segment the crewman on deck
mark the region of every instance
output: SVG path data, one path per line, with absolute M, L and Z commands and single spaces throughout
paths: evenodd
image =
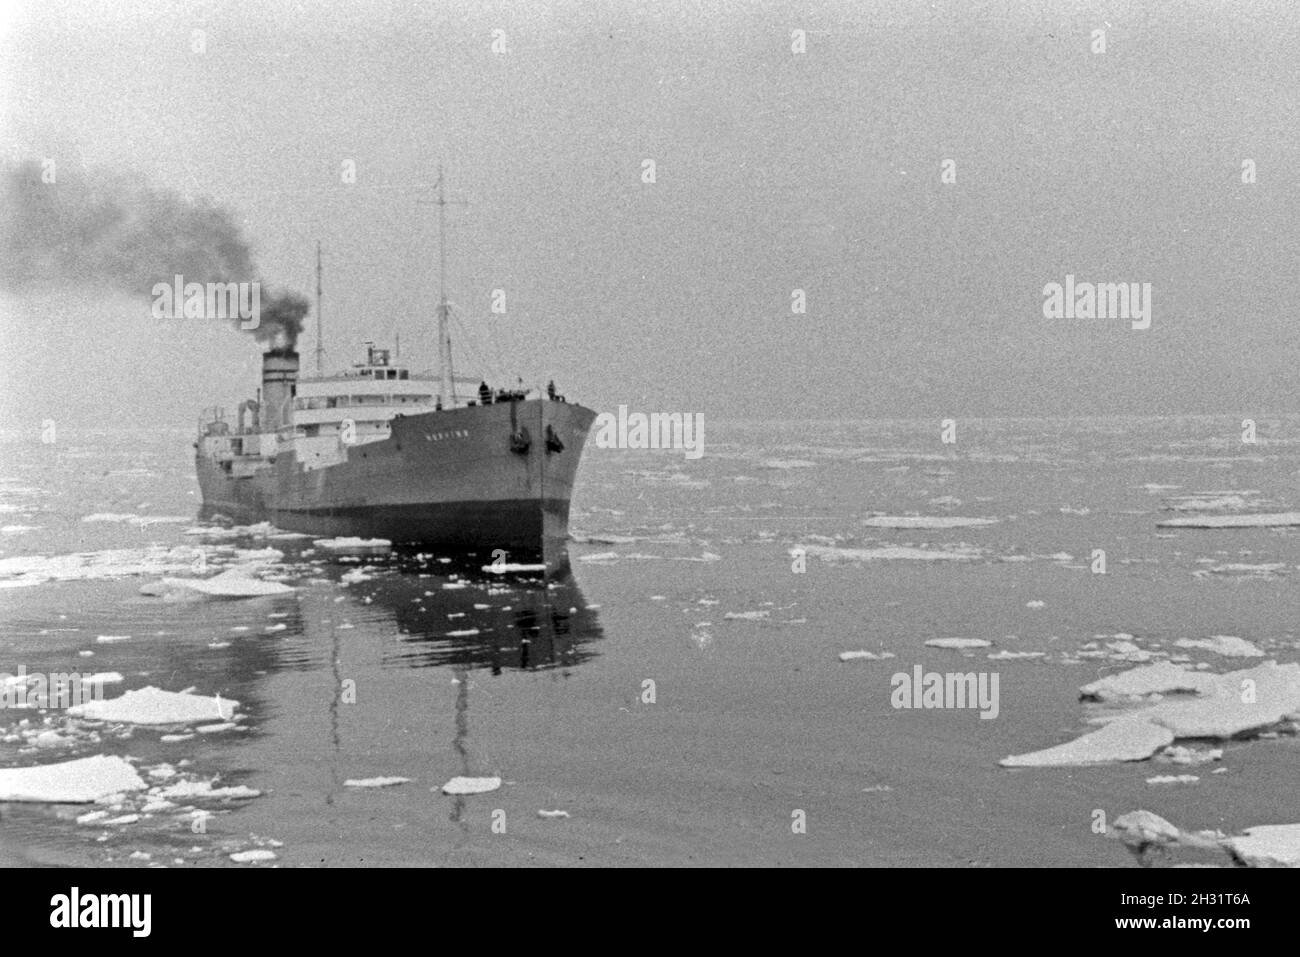
M 491 405 L 492 397 L 491 390 L 485 381 L 481 381 L 478 391 L 481 405 Z

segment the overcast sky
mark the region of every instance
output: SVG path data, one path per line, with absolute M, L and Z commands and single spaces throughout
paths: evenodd
M 1300 7 L 1291 2 L 705 2 L 468 2 L 451 0 L 104 3 L 22 0 L 0 13 L 0 127 L 6 156 L 131 171 L 191 196 L 208 196 L 236 211 L 267 279 L 312 291 L 316 240 L 326 249 L 326 345 L 331 365 L 355 362 L 363 339 L 393 339 L 417 368 L 432 366 L 438 232 L 430 185 L 443 161 L 453 197 L 470 203 L 450 210 L 448 291 L 468 332 L 455 332 L 458 372 L 508 370 L 598 408 L 702 412 L 717 419 L 1207 412 L 1232 415 L 1295 410 L 1300 264 Z M 81 424 L 191 424 L 203 405 L 233 404 L 256 388 L 257 343 L 210 321 L 154 321 L 146 303 L 84 289 L 0 299 L 0 401 L 11 424 L 45 416 Z M 1124 319 L 1044 319 L 1043 287 L 1070 274 L 1080 281 L 1152 283 L 1152 328 L 1135 332 Z M 506 290 L 506 316 L 489 312 L 492 289 Z M 793 289 L 806 290 L 807 314 L 791 313 Z M 806 53 L 792 53 L 792 30 L 806 30 Z M 1253 160 L 1258 182 L 1242 183 L 1242 161 Z M 655 160 L 656 183 L 642 182 L 643 160 Z M 340 182 L 346 160 L 356 162 L 356 184 Z M 943 161 L 955 162 L 956 183 L 941 182 Z M 1093 53 L 1095 29 L 1105 30 L 1105 53 Z M 193 53 L 194 30 L 204 31 L 205 52 Z

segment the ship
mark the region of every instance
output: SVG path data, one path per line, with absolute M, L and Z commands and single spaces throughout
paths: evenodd
M 570 502 L 584 445 L 596 413 L 556 392 L 553 382 L 544 388 L 490 388 L 482 379 L 454 375 L 445 276 L 445 196 L 441 171 L 437 181 L 440 228 L 440 300 L 437 308 L 438 368 L 422 373 L 411 369 L 389 350 L 368 341 L 362 361 L 331 375 L 323 371 L 320 253 L 317 249 L 316 374 L 303 375 L 294 343 L 275 343 L 263 354 L 259 396 L 240 403 L 232 417 L 216 406 L 202 412 L 195 444 L 197 474 L 205 516 L 220 515 L 238 524 L 268 522 L 280 529 L 322 537 L 386 539 L 396 546 L 440 547 L 490 555 L 500 565 L 503 551 L 511 562 L 561 551 L 567 539 Z

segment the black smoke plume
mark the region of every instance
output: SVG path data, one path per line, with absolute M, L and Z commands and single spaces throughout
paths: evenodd
M 267 296 L 265 288 L 260 313 L 260 323 L 256 329 L 252 330 L 256 338 L 276 349 L 294 349 L 310 307 L 308 300 L 302 295 L 286 290 L 273 291 Z
M 19 295 L 70 287 L 109 289 L 136 297 L 151 297 L 155 283 L 171 283 L 178 273 L 187 282 L 258 282 L 250 246 L 231 211 L 206 199 L 191 199 L 156 187 L 137 177 L 106 170 L 82 170 L 63 163 L 54 167 L 52 177 L 40 161 L 28 160 L 0 165 L 0 288 Z M 263 292 L 260 324 L 253 331 L 257 339 L 282 348 L 294 346 L 309 307 L 306 299 L 290 291 Z

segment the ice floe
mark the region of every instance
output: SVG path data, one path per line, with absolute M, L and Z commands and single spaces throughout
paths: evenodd
M 851 563 L 884 560 L 955 561 L 979 559 L 982 553 L 976 548 L 969 546 L 952 546 L 929 548 L 906 546 L 886 546 L 874 548 L 855 548 L 806 544 L 791 550 L 792 556 L 799 552 L 816 557 L 828 563 L 846 562 Z
M 1195 766 L 1221 760 L 1224 752 L 1222 748 L 1208 749 L 1198 749 L 1177 745 L 1170 745 L 1155 755 L 1156 761 L 1182 766 Z
M 1213 682 L 1197 689 L 1197 695 L 1172 698 L 1109 719 L 1101 729 L 1070 742 L 1033 753 L 1005 758 L 999 763 L 1005 766 L 1056 766 L 1146 759 L 1178 739 L 1205 739 L 1228 740 L 1244 734 L 1262 732 L 1300 715 L 1300 664 L 1279 665 L 1270 660 L 1254 668 L 1213 676 Z M 1131 681 L 1138 686 L 1148 683 L 1144 677 Z
M 1244 494 L 1232 493 L 1206 493 L 1202 494 L 1172 497 L 1165 506 L 1168 511 L 1230 511 L 1244 509 L 1250 504 Z
M 151 791 L 152 796 L 165 799 L 176 798 L 184 800 L 205 799 L 251 799 L 261 796 L 261 791 L 241 785 L 222 787 L 213 787 L 214 782 L 207 780 L 179 782 Z
M 379 538 L 340 537 L 329 539 L 317 539 L 312 542 L 316 546 L 322 548 L 335 555 L 376 555 L 385 554 L 391 551 L 392 545 L 391 540 Z
M 1061 745 L 1026 754 L 1004 758 L 999 763 L 1005 767 L 1045 767 L 1082 765 L 1143 760 L 1175 740 L 1174 732 L 1167 728 L 1144 721 L 1117 720 L 1096 731 Z
M 217 699 L 191 694 L 168 692 L 151 686 L 129 692 L 117 698 L 89 702 L 66 709 L 68 714 L 75 717 L 108 722 L 147 725 L 167 725 L 209 722 L 215 717 L 227 722 L 240 703 L 228 698 Z
M 502 782 L 500 777 L 474 777 L 456 776 L 442 786 L 442 793 L 449 795 L 470 795 L 490 792 L 499 789 Z
M 930 639 L 924 642 L 926 646 L 953 650 L 991 647 L 993 642 L 983 639 L 952 637 L 944 638 Z
M 267 521 L 245 526 L 222 526 L 218 525 L 193 527 L 185 530 L 184 535 L 216 539 L 230 539 L 246 537 L 265 538 L 276 540 L 289 540 L 310 538 L 309 535 L 277 529 Z
M 242 573 L 237 569 L 232 569 L 209 578 L 164 578 L 160 584 L 166 589 L 179 589 L 191 591 L 214 598 L 247 598 L 272 596 L 290 594 L 296 590 L 292 587 L 278 582 L 264 581 Z
M 1176 647 L 1188 649 L 1201 649 L 1208 650 L 1225 657 L 1264 657 L 1264 652 L 1249 641 L 1238 637 L 1218 635 L 1205 639 L 1180 639 L 1175 642 Z
M 1242 836 L 1228 838 L 1221 843 L 1236 861 L 1251 867 L 1280 867 L 1293 868 L 1300 867 L 1300 824 L 1266 825 L 1247 828 Z
M 1194 832 L 1184 831 L 1158 815 L 1146 810 L 1139 810 L 1120 815 L 1108 830 L 1108 836 L 1122 841 L 1145 867 L 1156 854 L 1166 854 L 1179 848 L 1224 852 L 1227 856 L 1226 864 L 1260 868 L 1300 868 L 1300 824 L 1257 825 L 1245 828 L 1241 835 L 1228 836 L 1218 831 L 1205 830 Z
M 889 529 L 948 529 L 962 527 L 975 527 L 996 524 L 998 519 L 949 516 L 874 516 L 861 521 L 864 526 Z
M 145 789 L 145 782 L 127 761 L 117 756 L 96 755 L 89 757 L 53 764 L 0 770 L 0 801 L 62 803 L 89 803 L 109 795 Z
M 125 523 L 129 522 L 143 525 L 188 523 L 192 519 L 181 516 L 150 516 L 131 513 L 96 513 L 82 518 L 83 523 Z
M 1184 693 L 1204 693 L 1212 691 L 1218 679 L 1213 675 L 1187 670 L 1167 661 L 1160 662 L 1132 669 L 1094 681 L 1080 688 L 1080 698 L 1095 700 L 1105 700 L 1130 697 L 1143 697 L 1155 694 Z
M 179 546 L 172 548 L 157 546 L 148 548 L 128 548 L 50 556 L 28 555 L 0 558 L 0 585 L 8 586 L 43 583 L 49 581 L 95 580 L 142 575 L 161 575 L 190 570 L 200 553 L 190 546 Z
M 895 654 L 888 652 L 876 653 L 864 650 L 857 650 L 855 651 L 846 651 L 839 654 L 839 661 L 862 660 L 884 660 L 896 657 Z
M 1300 512 L 1289 512 L 1285 513 L 1270 513 L 1219 515 L 1194 515 L 1165 519 L 1157 522 L 1157 527 L 1173 527 L 1209 529 L 1218 528 L 1238 528 L 1283 527 L 1300 525 Z
M 635 543 L 638 539 L 633 536 L 608 533 L 587 533 L 571 531 L 569 537 L 574 543 L 587 544 L 603 544 L 610 545 Z
M 252 849 L 233 853 L 229 855 L 230 859 L 237 863 L 253 863 L 273 860 L 276 859 L 276 855 L 273 851 L 266 849 Z

